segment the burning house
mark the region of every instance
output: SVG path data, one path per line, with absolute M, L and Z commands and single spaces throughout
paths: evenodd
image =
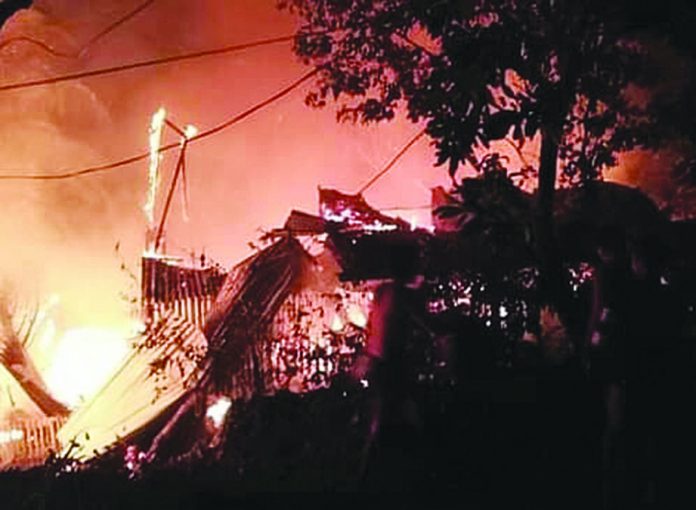
M 153 420 L 169 417 L 148 448 L 153 455 L 164 448 L 170 435 L 185 415 L 203 407 L 209 409 L 207 422 L 215 424 L 227 410 L 226 402 L 245 401 L 256 395 L 271 395 L 282 390 L 300 394 L 329 386 L 334 377 L 348 368 L 364 339 L 372 287 L 365 282 L 367 273 L 357 276 L 355 260 L 338 262 L 337 251 L 328 248 L 327 236 L 353 237 L 381 231 L 411 233 L 409 225 L 374 212 L 360 197 L 351 197 L 322 190 L 322 218 L 294 211 L 282 229 L 269 233 L 269 246 L 235 266 L 228 274 L 217 268 L 192 268 L 158 255 L 146 254 L 142 262 L 142 311 L 146 328 L 128 359 L 96 396 L 71 415 L 58 434 L 64 446 L 69 444 L 70 456 L 83 461 L 147 430 L 151 433 Z M 194 428 L 188 438 L 194 441 L 206 440 L 205 433 Z M 386 276 L 381 267 L 368 277 L 374 279 Z M 342 201 L 340 197 L 356 205 L 355 216 Z M 350 219 L 335 222 L 336 211 Z
M 524 218 L 529 197 L 512 189 L 502 188 L 493 193 L 479 191 L 482 182 L 473 182 L 458 198 L 435 190 L 432 204 L 439 213 L 433 232 L 381 214 L 369 206 L 360 195 L 346 195 L 333 190 L 320 190 L 319 216 L 293 210 L 283 227 L 266 234 L 267 246 L 228 271 L 201 263 L 192 265 L 150 250 L 142 257 L 141 306 L 144 330 L 134 341 L 134 348 L 115 373 L 96 395 L 71 413 L 39 405 L 51 401 L 35 397 L 46 421 L 55 423 L 51 443 L 42 450 L 43 458 L 57 448 L 78 461 L 87 461 L 109 451 L 128 457 L 131 467 L 146 459 L 175 460 L 220 444 L 226 417 L 233 420 L 237 403 L 284 392 L 303 394 L 326 388 L 349 367 L 363 345 L 374 284 L 389 276 L 389 257 L 405 245 L 418 246 L 424 258 L 429 321 L 423 333 L 429 338 L 420 371 L 423 384 L 432 384 L 436 357 L 433 337 L 457 331 L 468 338 L 464 352 L 473 371 L 519 368 L 524 345 L 537 345 L 540 336 L 553 331 L 553 318 L 537 307 L 535 259 L 526 242 Z M 558 220 L 562 237 L 570 232 L 589 233 L 600 219 L 574 215 L 574 211 L 586 210 L 583 199 L 605 203 L 623 197 L 633 208 L 623 217 L 617 211 L 612 222 L 660 225 L 661 218 L 654 206 L 629 190 L 611 185 L 582 197 L 578 192 L 561 193 Z M 564 254 L 575 290 L 579 292 L 591 276 L 584 245 L 577 243 Z M 12 428 L 0 437 L 23 445 L 29 436 Z M 8 464 L 21 465 L 15 457 Z

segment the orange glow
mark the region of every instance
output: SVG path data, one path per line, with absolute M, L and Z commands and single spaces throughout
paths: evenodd
M 97 328 L 84 327 L 67 330 L 58 341 L 46 374 L 46 383 L 55 397 L 73 408 L 92 397 L 108 379 L 129 352 L 130 347 L 125 337 L 118 332 Z
M 229 266 L 247 256 L 260 231 L 282 225 L 291 209 L 317 212 L 317 185 L 354 192 L 388 161 L 413 134 L 413 125 L 402 117 L 392 123 L 366 127 L 335 123 L 335 109 L 313 110 L 303 104 L 307 86 L 226 131 L 188 147 L 186 162 L 189 215 L 183 214 L 180 201 L 173 202 L 167 225 L 168 250 L 174 255 L 205 252 L 208 258 Z M 265 99 L 307 71 L 287 43 L 240 53 L 18 92 L 0 105 L 0 134 L 5 142 L 0 173 L 42 172 L 109 162 L 142 152 L 149 145 L 143 127 L 151 127 L 152 114 L 165 104 L 168 118 L 206 130 Z M 14 249 L 0 253 L 0 279 L 9 278 L 28 296 L 39 298 L 58 292 L 62 297 L 58 331 L 90 324 L 107 329 L 118 328 L 129 321 L 132 310 L 125 299 L 138 297 L 128 272 L 136 275 L 143 246 L 143 224 L 155 221 L 155 163 L 161 184 L 171 176 L 177 151 L 158 155 L 152 150 L 151 168 L 143 162 L 86 178 L 47 183 L 3 182 L 0 191 L 4 214 L 0 218 L 0 238 Z M 63 61 L 31 45 L 17 45 L 0 52 L 0 70 L 7 82 L 80 71 L 289 34 L 296 30 L 296 19 L 275 9 L 276 0 L 208 0 L 204 3 L 172 0 L 155 4 L 94 45 L 78 60 Z M 125 11 L 123 2 L 96 0 L 86 3 L 44 0 L 18 13 L 4 25 L 0 40 L 21 36 L 35 37 L 59 49 L 76 48 Z M 377 207 L 414 207 L 429 202 L 429 187 L 449 182 L 445 170 L 432 168 L 432 149 L 425 143 L 416 145 L 388 174 L 366 192 L 365 198 Z
M 21 441 L 24 437 L 24 432 L 19 429 L 13 429 L 11 430 L 0 430 L 0 445 Z
M 693 215 L 692 197 L 682 195 L 681 183 L 670 172 L 679 158 L 679 151 L 675 148 L 669 148 L 656 153 L 648 151 L 637 150 L 621 156 L 617 166 L 607 173 L 607 180 L 636 187 L 644 192 L 660 206 L 670 205 L 677 216 L 681 214 L 688 216 Z
M 52 391 L 72 406 L 94 393 L 127 349 L 126 334 L 119 334 L 133 317 L 128 301 L 139 297 L 130 274 L 138 275 L 143 233 L 143 202 L 148 226 L 154 226 L 158 182 L 169 177 L 176 150 L 164 155 L 158 150 L 163 140 L 164 104 L 172 118 L 194 122 L 202 131 L 265 99 L 307 70 L 286 44 L 259 48 L 248 52 L 11 93 L 0 105 L 0 135 L 3 141 L 1 173 L 58 171 L 114 161 L 145 150 L 144 127 L 149 124 L 150 161 L 145 181 L 142 163 L 86 178 L 46 183 L 3 182 L 0 188 L 0 238 L 10 249 L 0 252 L 0 280 L 8 278 L 27 296 L 38 299 L 56 293 L 61 295 L 60 313 L 49 314 L 30 352 Z M 175 256 L 195 251 L 228 267 L 250 253 L 247 242 L 256 240 L 260 230 L 281 226 L 292 209 L 317 212 L 317 185 L 354 193 L 390 160 L 412 135 L 415 127 L 402 116 L 390 123 L 366 126 L 335 123 L 335 109 L 313 110 L 303 104 L 306 87 L 226 131 L 187 148 L 187 181 L 192 206 L 184 222 L 171 213 L 167 227 L 168 246 Z M 208 0 L 201 2 L 171 0 L 156 3 L 92 47 L 80 59 L 65 61 L 27 44 L 0 51 L 0 72 L 7 83 L 228 45 L 293 33 L 297 21 L 275 9 L 276 0 Z M 10 18 L 0 33 L 0 42 L 10 37 L 31 36 L 60 49 L 76 48 L 123 12 L 123 2 L 44 0 Z M 434 150 L 428 143 L 419 143 L 387 174 L 364 193 L 366 201 L 378 208 L 398 209 L 417 226 L 430 226 L 430 210 L 419 208 L 430 202 L 430 187 L 450 184 L 445 168 L 433 168 Z M 503 142 L 493 146 L 517 167 L 521 158 L 536 164 L 538 139 L 518 151 Z M 440 50 L 424 31 L 416 30 L 408 36 L 434 53 Z M 340 321 L 364 327 L 367 318 L 361 310 L 350 311 Z M 193 126 L 185 127 L 186 137 L 196 136 Z

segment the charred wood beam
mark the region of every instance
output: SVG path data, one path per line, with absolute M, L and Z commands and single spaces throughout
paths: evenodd
M 44 414 L 49 417 L 66 416 L 70 414 L 70 410 L 51 395 L 42 378 L 31 359 L 24 345 L 20 340 L 11 320 L 11 316 L 6 301 L 0 298 L 0 362 L 7 370 Z

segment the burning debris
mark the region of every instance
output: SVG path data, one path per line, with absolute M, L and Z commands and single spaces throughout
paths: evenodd
M 57 431 L 69 414 L 69 408 L 53 396 L 33 361 L 28 348 L 35 339 L 39 311 L 27 312 L 27 316 L 19 318 L 11 310 L 9 294 L 5 288 L 0 295 L 0 380 L 10 402 L 9 408 L 0 415 L 0 470 L 9 467 L 30 467 L 41 464 L 46 460 L 49 451 L 58 449 Z
M 416 247 L 423 255 L 429 324 L 424 331 L 429 347 L 420 356 L 419 383 L 438 384 L 440 358 L 434 338 L 464 319 L 470 321 L 469 334 L 485 343 L 488 354 L 472 354 L 480 364 L 490 363 L 490 370 L 515 368 L 523 345 L 545 346 L 556 353 L 547 359 L 559 364 L 569 355 L 566 326 L 555 311 L 539 307 L 536 298 L 538 271 L 524 259 L 516 259 L 516 265 L 490 266 L 503 259 L 493 243 L 484 244 L 498 224 L 480 220 L 477 203 L 464 202 L 472 218 L 458 229 L 432 232 L 425 229 L 412 229 L 409 223 L 383 215 L 369 206 L 360 195 L 346 195 L 334 190 L 321 189 L 319 216 L 293 211 L 283 227 L 265 235 L 267 246 L 228 271 L 209 264 L 205 258 L 186 264 L 183 259 L 164 255 L 158 242 L 143 254 L 141 265 L 141 318 L 144 329 L 132 340 L 132 348 L 113 375 L 95 395 L 71 410 L 51 397 L 40 378 L 21 378 L 19 372 L 32 374 L 31 365 L 5 324 L 3 359 L 52 425 L 58 423 L 51 446 L 68 445 L 73 460 L 86 463 L 95 457 L 128 444 L 125 456 L 132 472 L 140 473 L 144 462 L 174 462 L 194 452 L 201 456 L 225 447 L 222 432 L 240 404 L 254 398 L 285 393 L 306 394 L 329 388 L 350 366 L 363 347 L 375 283 L 390 277 L 388 259 L 403 246 Z M 568 283 L 580 300 L 592 275 L 592 267 L 585 261 L 568 265 Z M 24 444 L 31 433 L 14 425 L 3 434 L 5 444 Z M 474 257 L 465 249 L 477 249 Z
M 54 439 L 70 447 L 72 458 L 82 463 L 123 444 L 142 447 L 137 454 L 125 454 L 138 473 L 143 462 L 174 460 L 190 452 L 225 447 L 221 432 L 225 420 L 233 419 L 236 406 L 257 396 L 269 396 L 285 392 L 304 394 L 327 388 L 348 369 L 364 344 L 374 283 L 389 277 L 388 259 L 399 246 L 414 245 L 425 255 L 425 288 L 433 329 L 446 331 L 453 317 L 468 317 L 482 327 L 472 334 L 487 341 L 492 358 L 488 360 L 499 368 L 514 367 L 518 344 L 547 337 L 549 327 L 568 335 L 557 316 L 535 304 L 536 274 L 534 267 L 511 267 L 488 271 L 486 255 L 476 254 L 484 265 L 470 264 L 465 272 L 445 246 L 453 232 L 433 233 L 374 211 L 361 197 L 320 189 L 320 217 L 293 210 L 284 227 L 266 235 L 269 245 L 228 272 L 201 259 L 199 264 L 185 264 L 182 259 L 147 250 L 141 261 L 141 318 L 145 329 L 133 340 L 133 348 L 115 373 L 97 393 L 72 411 L 56 403 L 56 410 L 46 407 L 50 394 L 34 390 L 45 387 L 38 378 L 30 390 L 47 417 L 58 415 L 62 423 Z M 423 352 L 419 380 L 430 385 L 439 364 L 434 342 L 429 352 Z M 569 281 L 577 295 L 590 279 L 591 267 L 583 263 L 569 268 Z M 7 429 L 6 442 L 26 442 L 21 428 Z M 324 248 L 310 255 L 300 239 Z M 554 332 L 554 350 L 563 351 L 562 339 Z M 5 348 L 3 359 L 17 359 L 16 350 Z M 476 246 L 476 231 L 467 238 L 468 246 Z M 196 416 L 202 416 L 200 427 L 189 428 Z M 150 440 L 143 444 L 139 438 L 146 430 Z

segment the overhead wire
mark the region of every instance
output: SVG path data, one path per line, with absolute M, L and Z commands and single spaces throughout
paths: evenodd
M 83 55 L 86 51 L 90 47 L 149 7 L 154 4 L 155 0 L 147 0 L 105 27 L 93 36 L 76 51 L 69 52 L 56 49 L 44 41 L 26 36 L 20 36 L 12 37 L 0 42 L 0 50 L 18 43 L 25 43 L 36 46 L 42 49 L 46 52 L 54 56 L 64 58 L 78 58 Z
M 59 180 L 79 177 L 111 170 L 141 161 L 147 160 L 150 156 L 150 151 L 139 154 L 110 163 L 56 173 L 26 174 L 0 174 L 0 180 Z M 188 140 L 189 144 L 202 140 L 228 128 L 287 95 L 315 75 L 320 69 L 314 69 L 296 80 L 289 85 L 262 101 L 224 122 L 199 133 Z M 159 152 L 163 153 L 180 147 L 180 142 L 176 141 L 160 147 Z
M 274 38 L 264 39 L 251 42 L 226 46 L 222 47 L 142 61 L 97 69 L 20 82 L 0 85 L 0 92 L 4 92 L 30 88 L 87 78 L 129 71 L 137 69 L 163 65 L 206 57 L 236 52 L 248 49 L 293 41 L 296 35 L 288 35 Z
M 155 3 L 155 0 L 146 0 L 127 13 L 110 24 L 89 39 L 82 47 L 79 52 L 79 55 L 83 54 L 88 48 L 103 38 L 123 25 Z
M 178 55 L 93 70 L 10 84 L 0 85 L 0 92 L 24 89 L 92 77 L 128 71 L 135 69 L 167 64 L 250 49 L 295 40 L 295 34 L 284 36 Z M 58 180 L 72 178 L 102 172 L 145 160 L 150 156 L 149 151 L 103 165 L 98 165 L 71 171 L 55 173 L 29 174 L 0 174 L 0 180 Z M 190 139 L 190 143 L 213 135 L 227 128 L 286 95 L 317 73 L 319 69 L 314 69 L 274 95 L 229 120 L 200 133 Z M 390 171 L 406 152 L 425 134 L 425 130 L 421 130 L 404 146 L 386 166 L 364 184 L 357 192 L 361 195 L 383 176 Z M 104 35 L 113 30 L 149 6 L 155 0 L 151 0 L 141 5 L 103 31 Z M 177 142 L 168 144 L 160 148 L 160 153 L 177 148 L 181 144 Z
M 403 146 L 397 154 L 389 161 L 387 165 L 371 178 L 362 186 L 358 189 L 358 194 L 362 194 L 393 168 L 394 166 L 411 148 L 414 145 L 426 134 L 426 130 L 424 129 L 419 132 Z

